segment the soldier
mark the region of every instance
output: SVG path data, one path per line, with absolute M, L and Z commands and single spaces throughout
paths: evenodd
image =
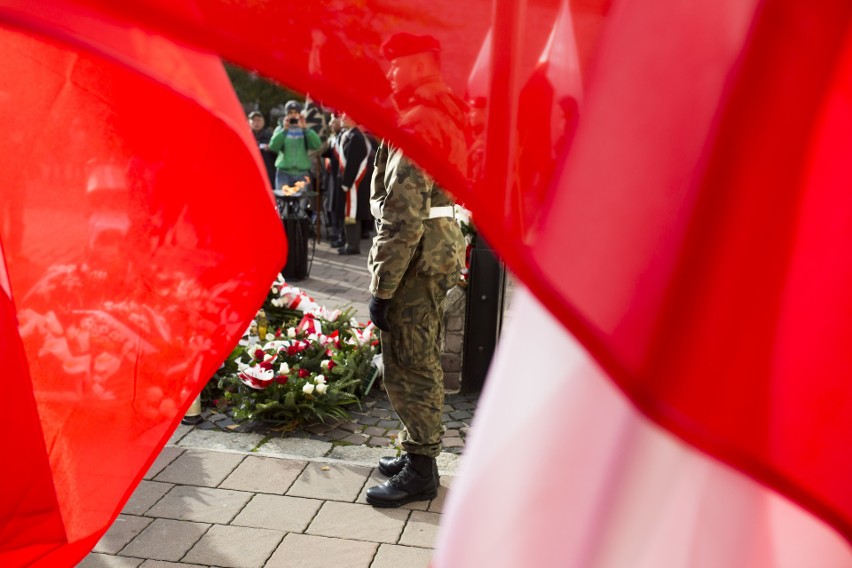
M 372 275 L 370 313 L 372 321 L 381 329 L 385 387 L 391 402 L 403 425 L 399 439 L 406 453 L 397 458 L 386 457 L 379 460 L 379 472 L 392 477 L 383 484 L 367 489 L 367 502 L 378 507 L 394 507 L 411 501 L 432 499 L 437 495 L 438 479 L 436 460 L 441 448 L 443 399 L 444 395 L 440 351 L 446 294 L 457 282 L 464 263 L 465 242 L 453 215 L 453 202 L 427 175 L 405 157 L 400 150 L 383 142 L 377 150 L 371 190 L 371 209 L 377 220 L 377 233 L 369 254 L 368 264 Z M 429 36 L 396 34 L 382 46 L 383 55 L 392 63 L 388 75 L 400 115 L 399 127 L 413 131 L 447 155 L 464 172 L 466 158 L 465 138 L 466 110 L 464 103 L 450 92 L 440 76 L 438 56 L 440 49 L 437 40 Z

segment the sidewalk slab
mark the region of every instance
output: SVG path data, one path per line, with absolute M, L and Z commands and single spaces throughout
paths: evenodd
M 257 453 L 261 455 L 282 456 L 313 458 L 318 458 L 323 457 L 331 451 L 332 447 L 332 443 L 317 440 L 294 438 L 273 438 L 258 448 Z
M 150 559 L 172 561 L 179 561 L 210 527 L 210 525 L 182 520 L 162 519 L 155 519 L 151 524 L 126 546 L 121 551 L 121 555 Z
M 97 553 L 91 553 L 84 558 L 82 562 L 76 568 L 137 568 L 143 563 L 143 559 L 137 558 L 130 558 Z
M 166 561 L 152 560 L 147 560 L 138 568 L 208 568 L 207 566 L 197 565 L 198 564 L 175 563 Z
M 358 568 L 369 568 L 378 547 L 376 543 L 291 533 L 286 536 L 281 544 L 266 564 L 264 568 L 324 568 L 335 567 Z
M 142 515 L 175 486 L 173 484 L 148 480 L 143 479 L 137 487 L 123 509 L 122 513 L 130 515 Z
M 102 553 L 115 554 L 118 552 L 139 534 L 152 522 L 153 519 L 136 516 L 131 516 L 120 514 L 109 529 L 95 546 L 93 551 Z
M 386 544 L 381 544 L 374 560 L 369 568 L 428 568 L 430 564 L 432 556 L 432 551 L 428 549 Z
M 426 548 L 434 548 L 440 518 L 440 514 L 421 511 L 412 511 L 399 542 L 400 545 L 414 546 Z
M 319 500 L 295 497 L 273 495 L 257 494 L 252 499 L 231 523 L 233 525 L 272 529 L 287 532 L 304 532 L 308 525 L 315 517 L 323 502 Z
M 244 455 L 216 451 L 212 452 L 197 450 L 187 450 L 158 474 L 153 480 L 177 484 L 215 487 L 224 481 L 245 457 Z
M 160 453 L 144 476 L 144 479 L 153 479 L 157 475 L 184 452 L 183 449 L 172 446 L 165 446 Z
M 219 486 L 220 488 L 261 493 L 268 493 L 282 495 L 288 490 L 307 464 L 307 461 L 283 460 L 270 457 L 252 456 L 247 456 L 238 466 Z
M 352 503 L 332 502 L 325 502 L 316 517 L 310 524 L 307 534 L 383 543 L 397 543 L 405 527 L 409 514 L 408 510 L 396 508 L 387 508 L 381 509 L 366 505 Z
M 227 524 L 240 512 L 252 497 L 251 493 L 212 488 L 187 486 L 176 486 L 153 507 L 147 512 L 146 516 L 193 521 L 203 523 L 210 523 Z
M 242 452 L 247 453 L 252 451 L 262 442 L 264 437 L 260 434 L 254 433 L 226 432 L 214 430 L 205 430 L 195 429 L 181 439 L 178 445 L 184 447 L 200 448 L 221 451 L 221 450 Z
M 261 568 L 284 537 L 284 532 L 264 529 L 234 526 L 214 525 L 183 558 L 186 562 L 226 568 Z
M 290 496 L 311 498 L 327 500 L 354 502 L 364 485 L 371 471 L 367 468 L 333 463 L 323 463 L 313 462 L 309 463 L 286 494 Z

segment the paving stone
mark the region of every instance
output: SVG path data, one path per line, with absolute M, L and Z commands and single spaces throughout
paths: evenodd
M 176 486 L 153 507 L 145 515 L 170 519 L 180 519 L 205 523 L 216 523 L 225 524 L 231 521 L 252 497 L 252 493 L 222 489 L 187 486 Z
M 193 426 L 181 424 L 179 423 L 167 443 L 169 445 L 177 445 L 180 440 L 187 434 L 193 430 Z
M 390 544 L 381 544 L 370 568 L 429 568 L 433 552 L 428 549 Z
M 399 429 L 401 425 L 398 420 L 380 420 L 376 426 L 380 428 L 391 429 Z
M 420 511 L 412 511 L 402 535 L 398 542 L 402 545 L 417 546 L 427 548 L 433 548 L 434 546 L 440 520 L 440 515 L 436 513 Z
M 445 423 L 454 420 L 450 417 L 449 413 L 443 413 L 442 416 L 441 421 L 442 419 L 442 423 Z
M 356 433 L 362 431 L 362 425 L 357 423 L 347 422 L 345 423 L 341 423 L 338 427 L 339 429 L 344 430 L 351 433 Z
M 363 430 L 362 434 L 369 436 L 383 436 L 386 434 L 387 430 L 383 428 L 375 427 L 368 427 Z
M 312 499 L 275 495 L 257 494 L 252 499 L 233 521 L 230 525 L 244 526 L 277 530 L 285 532 L 304 532 L 310 522 L 316 514 L 323 502 L 316 499 Z
M 442 410 L 443 413 L 448 413 L 452 412 L 456 410 L 453 406 L 448 404 L 444 404 Z
M 468 426 L 463 426 L 465 427 L 461 427 L 459 431 L 461 436 L 466 437 L 470 431 L 470 427 Z
M 351 434 L 351 432 L 337 428 L 328 431 L 325 435 L 331 439 L 336 441 L 341 440 Z
M 220 426 L 213 422 L 205 421 L 195 425 L 195 430 L 208 431 L 218 430 Z
M 138 568 L 208 568 L 208 567 L 196 564 L 176 563 L 169 562 L 165 561 L 153 560 L 147 560 Z
M 442 475 L 440 479 L 440 483 L 437 497 L 430 502 L 428 507 L 428 511 L 436 513 L 442 513 L 444 504 L 448 495 L 450 487 L 454 480 L 454 476 L 450 475 Z
M 116 554 L 152 522 L 152 519 L 143 517 L 119 514 L 109 529 L 100 540 L 93 549 L 94 552 Z
M 450 417 L 456 420 L 464 420 L 469 419 L 473 416 L 471 412 L 466 410 L 459 410 L 461 411 L 456 411 L 449 413 Z
M 137 568 L 142 564 L 143 560 L 139 558 L 129 558 L 96 553 L 91 553 L 85 557 L 81 563 L 77 565 L 77 568 Z
M 314 462 L 308 464 L 287 493 L 290 496 L 304 497 L 329 500 L 354 502 L 370 472 L 369 468 L 339 464 Z
M 173 484 L 147 480 L 143 479 L 130 498 L 123 509 L 122 513 L 130 515 L 142 515 L 161 498 L 174 486 Z
M 446 437 L 459 437 L 460 433 L 459 430 L 455 429 L 449 429 L 445 430 L 444 435 Z
M 215 423 L 227 418 L 227 415 L 220 413 L 216 412 L 212 412 L 206 419 L 211 422 Z
M 283 438 L 276 438 L 268 441 L 257 449 L 258 454 L 264 454 L 278 456 L 293 456 L 309 458 L 316 458 L 323 457 L 331 451 L 333 445 L 329 442 L 309 439 Z
M 350 568 L 369 568 L 378 547 L 376 543 L 291 533 L 286 535 L 284 539 L 270 559 L 266 563 L 265 568 L 327 568 L 335 566 Z
M 460 465 L 461 461 L 460 456 L 444 451 L 443 450 L 437 458 L 438 469 L 443 479 L 444 474 L 451 475 L 455 472 Z
M 268 457 L 248 456 L 239 465 L 218 487 L 222 488 L 259 493 L 270 493 L 282 495 L 286 492 L 304 468 L 307 462 Z
M 460 402 L 455 404 L 454 403 L 455 410 L 474 410 L 476 407 L 476 405 L 469 402 Z
M 373 426 L 377 424 L 381 420 L 377 417 L 371 416 L 358 417 L 357 421 L 361 424 L 367 426 Z
M 250 452 L 256 448 L 264 439 L 263 435 L 256 433 L 246 433 L 224 432 L 216 430 L 210 431 L 201 431 L 196 429 L 181 440 L 180 445 L 182 447 L 220 451 L 224 450 L 229 451 L 236 451 L 245 453 Z
M 176 459 L 185 451 L 184 449 L 172 446 L 165 446 L 160 453 L 144 476 L 144 479 L 151 479 L 161 472 L 163 469 Z
M 332 459 L 345 461 L 345 462 L 362 464 L 370 468 L 376 467 L 379 458 L 387 455 L 391 455 L 395 450 L 388 448 L 380 448 L 365 446 L 336 446 L 329 455 L 328 457 Z
M 371 437 L 367 442 L 368 446 L 379 447 L 385 447 L 389 446 L 392 442 L 389 438 L 383 437 Z
M 208 567 L 196 564 L 176 563 L 164 561 L 154 560 L 147 560 L 138 568 L 208 568 Z
M 162 519 L 158 518 L 151 523 L 121 551 L 122 555 L 158 560 L 179 561 L 212 525 L 193 522 L 185 520 Z
M 229 416 L 227 416 L 221 420 L 217 422 L 216 426 L 223 429 L 237 424 L 239 424 L 237 422 L 233 420 L 234 419 Z
M 246 456 L 230 453 L 194 450 L 187 450 L 156 476 L 155 481 L 188 485 L 196 485 L 212 487 L 218 486 L 237 466 Z
M 343 442 L 347 442 L 351 444 L 355 444 L 358 445 L 363 444 L 367 441 L 368 437 L 361 434 L 352 434 L 340 440 Z
M 232 568 L 262 568 L 267 560 L 284 537 L 284 532 L 259 528 L 214 525 L 182 559 L 192 563 Z M 239 542 L 239 547 L 233 544 Z
M 464 441 L 459 437 L 445 437 L 442 441 L 442 446 L 445 448 L 464 448 Z
M 386 435 L 390 438 L 396 438 L 402 430 L 395 429 L 393 430 L 389 430 Z
M 375 542 L 396 543 L 399 539 L 408 518 L 409 511 L 402 509 L 380 509 L 364 504 L 335 502 L 329 501 L 324 503 L 319 511 L 307 529 L 306 533 L 315 535 Z

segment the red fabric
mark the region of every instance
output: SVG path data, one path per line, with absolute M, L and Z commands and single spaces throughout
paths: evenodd
M 219 60 L 189 51 L 156 37 L 139 33 L 113 37 L 115 53 L 156 75 L 158 81 L 93 55 L 8 30 L 0 30 L 3 49 L 0 115 L 10 129 L 2 140 L 2 239 L 11 297 L 2 292 L 2 368 L 11 374 L 5 393 L 11 402 L 9 419 L 19 431 L 10 442 L 0 507 L 0 565 L 70 566 L 83 558 L 117 514 L 200 389 L 243 333 L 285 257 L 284 235 L 241 112 Z
M 234 185 L 261 176 L 258 157 L 248 152 L 243 118 L 208 57 L 173 45 L 166 37 L 256 69 L 349 114 L 400 145 L 473 210 L 477 224 L 514 271 L 581 340 L 640 409 L 684 439 L 793 498 L 852 537 L 852 455 L 844 450 L 852 438 L 849 342 L 849 271 L 844 261 L 850 207 L 841 152 L 848 135 L 848 2 L 706 0 L 682 6 L 664 0 L 571 2 L 584 102 L 571 145 L 558 151 L 553 136 L 523 136 L 522 124 L 552 124 L 553 109 L 547 105 L 548 68 L 565 68 L 565 50 L 544 50 L 562 4 L 557 1 L 354 3 L 332 9 L 322 3 L 238 3 L 221 0 L 161 1 L 54 0 L 44 3 L 3 0 L 0 19 L 92 50 L 141 72 L 141 76 L 67 48 L 3 61 L 17 72 L 42 67 L 51 71 L 30 82 L 18 81 L 16 73 L 2 73 L 15 103 L 4 105 L 9 132 L 3 171 L 16 174 L 16 164 L 52 163 L 28 185 L 10 184 L 2 197 L 26 196 L 23 232 L 6 223 L 2 232 L 19 320 L 31 290 L 52 264 L 81 261 L 87 236 L 85 179 L 109 174 L 112 158 L 149 191 L 141 203 L 123 203 L 135 232 L 124 244 L 194 274 L 203 290 L 240 296 L 226 331 L 180 329 L 173 337 L 217 338 L 187 379 L 179 365 L 168 379 L 194 390 L 225 353 L 228 341 L 247 320 L 261 290 L 219 289 L 213 284 L 248 269 L 238 280 L 267 283 L 281 247 L 265 188 L 231 194 Z M 463 172 L 452 167 L 445 151 L 398 127 L 378 48 L 396 31 L 432 35 L 441 43 L 444 80 L 457 93 L 464 92 L 489 28 L 493 49 L 484 75 L 487 125 L 481 136 L 482 163 Z M 75 415 L 67 404 L 40 399 L 37 367 L 62 345 L 37 345 L 22 332 L 50 456 L 61 455 L 57 426 Z M 176 418 L 178 408 L 126 420 L 130 429 L 151 428 L 149 453 Z M 104 514 L 75 513 L 64 520 L 71 534 L 86 534 L 116 511 L 104 496 Z M 86 470 L 73 464 L 55 479 L 60 505 Z M 159 304 L 156 286 L 139 271 L 144 303 Z M 135 349 L 165 352 L 174 340 L 135 345 Z M 90 414 L 78 440 L 90 439 L 99 415 Z M 115 396 L 130 399 L 139 385 L 120 384 Z M 201 248 L 193 253 L 170 254 L 175 242 Z M 105 215 L 94 226 L 122 225 L 121 216 Z M 49 139 L 48 156 L 33 156 L 32 147 Z M 50 112 L 38 129 L 23 119 L 44 114 Z M 531 156 L 553 156 L 532 166 L 519 160 Z M 519 217 L 518 200 L 536 192 Z M 58 203 L 72 208 L 70 213 L 51 210 Z M 181 321 L 211 322 L 202 314 Z M 145 461 L 129 449 L 135 467 Z M 272 247 L 275 262 L 261 254 Z M 72 137 L 98 126 L 79 141 Z

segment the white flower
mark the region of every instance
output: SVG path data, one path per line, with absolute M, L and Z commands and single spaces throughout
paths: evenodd
M 316 387 L 316 392 L 319 394 L 325 394 L 328 388 L 328 385 L 324 384 L 318 384 Z
M 326 384 L 326 378 L 322 375 L 317 375 L 314 380 L 316 384 Z
M 295 328 L 291 327 L 287 329 L 287 336 L 290 338 L 295 338 L 296 336 L 296 332 Z
M 283 306 L 283 300 L 279 298 L 273 298 L 270 303 L 275 307 L 279 307 Z
M 312 394 L 315 388 L 315 385 L 311 383 L 306 383 L 303 388 L 303 392 L 306 394 Z
M 289 375 L 290 371 L 289 366 L 286 362 L 283 362 L 279 367 L 279 374 L 282 375 Z
M 316 342 L 318 338 L 318 336 L 314 333 L 313 333 L 308 336 L 308 340 L 312 342 Z
M 272 333 L 267 333 L 265 337 L 266 341 L 271 341 L 275 340 L 275 335 Z
M 322 369 L 328 369 L 329 365 L 329 360 L 324 360 L 322 361 L 321 361 L 320 365 Z
M 279 292 L 278 288 L 274 286 L 273 286 L 271 290 L 273 294 L 278 294 Z

